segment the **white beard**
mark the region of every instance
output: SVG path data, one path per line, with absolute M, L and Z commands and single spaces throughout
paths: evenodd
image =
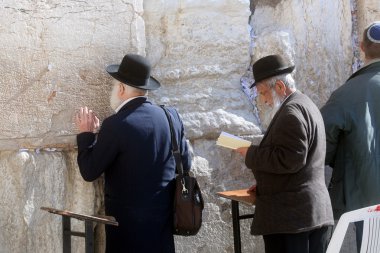
M 274 106 L 271 106 L 267 104 L 262 104 L 259 109 L 261 113 L 260 114 L 261 126 L 264 132 L 265 131 L 266 131 L 270 124 L 270 123 L 277 112 L 281 106 L 284 99 L 283 99 L 277 95 L 277 93 L 273 90 L 272 89 L 273 105 Z
M 118 98 L 119 83 L 114 83 L 111 93 L 110 100 L 110 105 L 113 110 L 116 111 L 116 110 L 120 105 L 122 102 L 123 101 Z
M 271 115 L 271 121 L 281 106 L 284 100 L 284 99 L 277 95 L 277 94 L 273 89 L 272 91 L 273 103 Z

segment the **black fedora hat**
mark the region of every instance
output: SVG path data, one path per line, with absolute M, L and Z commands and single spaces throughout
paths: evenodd
M 110 75 L 119 81 L 133 87 L 146 90 L 154 90 L 160 88 L 160 84 L 154 77 L 150 76 L 151 68 L 149 61 L 145 58 L 139 55 L 133 54 L 128 54 L 123 57 L 123 59 L 119 66 L 118 64 L 109 65 L 106 70 Z
M 268 78 L 279 75 L 293 72 L 293 71 L 295 67 L 294 65 L 289 65 L 281 56 L 277 55 L 269 55 L 258 60 L 254 63 L 252 67 L 253 69 L 253 76 L 255 80 L 255 81 L 251 86 L 250 88 L 254 87 L 257 83 Z

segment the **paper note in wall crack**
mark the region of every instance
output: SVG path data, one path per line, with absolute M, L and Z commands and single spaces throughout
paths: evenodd
M 240 147 L 249 147 L 251 144 L 251 142 L 243 139 L 231 134 L 225 132 L 221 132 L 221 133 L 217 140 L 216 144 L 219 146 L 220 146 L 232 149 L 236 149 Z

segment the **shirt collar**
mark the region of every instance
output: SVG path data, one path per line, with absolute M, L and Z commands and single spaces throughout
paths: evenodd
M 135 96 L 137 97 L 133 97 L 128 99 L 124 101 L 116 108 L 115 113 L 119 112 L 120 109 L 126 104 L 134 99 L 141 97 L 145 97 L 145 98 L 148 96 Z

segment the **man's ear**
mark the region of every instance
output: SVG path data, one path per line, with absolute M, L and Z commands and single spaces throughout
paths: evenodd
M 363 52 L 366 52 L 364 50 L 364 46 L 363 41 L 360 41 L 360 47 Z
M 125 93 L 125 89 L 124 84 L 120 82 L 119 85 L 119 93 L 118 91 L 119 96 L 121 96 Z
M 275 84 L 275 89 L 277 94 L 282 95 L 284 95 L 286 92 L 286 85 L 282 82 L 284 81 L 278 80 L 277 80 Z

